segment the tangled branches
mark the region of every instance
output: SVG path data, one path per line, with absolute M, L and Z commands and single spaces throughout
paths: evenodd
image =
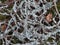
M 2 43 L 1 44 L 5 45 L 9 45 L 9 44 L 13 45 L 17 44 L 15 45 L 45 45 L 43 44 L 49 45 L 53 45 L 51 44 L 57 45 L 57 41 L 58 43 L 57 38 L 59 39 L 58 36 L 59 38 L 60 30 L 60 18 L 59 20 L 60 16 L 60 15 L 56 6 L 58 6 L 56 4 L 56 0 L 50 1 L 52 2 L 48 2 L 45 0 L 14 0 L 8 4 L 3 4 L 0 8 L 0 14 L 6 16 L 7 16 L 5 20 L 0 22 L 1 32 L 0 36 L 0 40 L 2 40 Z M 48 26 L 45 25 L 41 22 L 46 19 L 44 18 L 47 16 L 45 16 L 49 9 L 53 8 L 51 7 L 55 7 L 56 11 L 55 9 L 55 15 L 52 19 L 54 24 L 52 26 L 50 25 L 49 24 L 47 21 L 48 25 L 50 26 Z M 48 38 L 53 39 L 52 42 L 46 41 L 48 40 L 50 39 Z M 9 7 L 11 4 L 12 6 L 12 7 L 10 10 Z

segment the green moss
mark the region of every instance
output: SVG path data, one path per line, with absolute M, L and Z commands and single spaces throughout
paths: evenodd
M 7 0 L 0 0 L 2 3 L 6 1 Z
M 2 39 L 0 39 L 0 45 L 4 44 L 3 43 Z
M 54 39 L 53 38 L 49 37 L 47 41 L 52 42 L 53 42 Z
M 58 10 L 60 10 L 60 3 L 58 3 L 57 6 Z
M 57 45 L 60 45 L 60 41 L 58 41 Z
M 18 43 L 22 43 L 23 42 L 19 40 L 19 39 L 14 36 L 13 38 L 14 39 L 10 41 L 14 44 Z
M 6 17 L 7 16 L 0 15 L 0 20 L 4 20 Z

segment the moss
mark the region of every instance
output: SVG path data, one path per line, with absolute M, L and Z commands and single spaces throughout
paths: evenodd
M 2 3 L 6 1 L 7 0 L 0 0 Z
M 53 42 L 54 39 L 53 38 L 49 37 L 47 41 L 52 42 Z
M 0 15 L 0 20 L 2 20 L 6 19 L 6 16 Z
M 58 41 L 57 45 L 60 45 L 60 41 Z
M 19 40 L 19 39 L 14 36 L 13 38 L 14 39 L 10 41 L 14 44 L 18 43 L 22 43 L 23 42 Z
M 0 45 L 4 44 L 3 43 L 2 39 L 0 39 Z
M 60 3 L 57 3 L 57 7 L 59 11 L 60 9 Z

